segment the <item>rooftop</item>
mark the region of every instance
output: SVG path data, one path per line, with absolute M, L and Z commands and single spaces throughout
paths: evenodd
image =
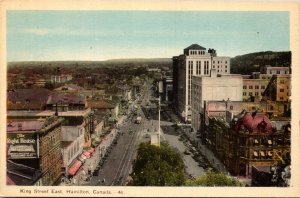
M 11 132 L 28 131 L 36 131 L 41 130 L 44 126 L 45 120 L 36 120 L 32 121 L 9 121 L 7 124 L 7 132 Z
M 7 185 L 29 186 L 32 186 L 42 175 L 41 171 L 38 170 L 31 167 L 26 166 L 21 164 L 15 163 L 9 160 L 7 162 Z
M 207 49 L 197 44 L 193 44 L 188 47 L 183 50 L 205 50 Z

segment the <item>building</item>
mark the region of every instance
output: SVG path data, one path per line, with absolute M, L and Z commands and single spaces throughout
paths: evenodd
M 55 75 L 51 76 L 51 80 L 50 78 L 51 83 L 64 83 L 72 80 L 72 78 L 73 80 L 72 75 L 68 74 L 64 75 Z
M 181 55 L 173 57 L 173 82 L 174 104 L 177 111 L 180 116 L 186 121 L 191 121 L 191 109 L 192 91 L 192 76 L 210 76 L 210 70 L 214 67 L 218 74 L 230 74 L 230 57 L 217 57 L 216 51 L 213 49 L 205 50 L 207 49 L 197 44 L 193 44 L 182 51 L 185 52 Z
M 61 152 L 61 127 L 63 119 L 56 117 L 50 117 L 46 119 L 30 120 L 21 120 L 15 121 L 9 120 L 7 124 L 7 159 L 11 161 L 8 165 L 12 162 L 18 164 L 24 165 L 40 171 L 42 175 L 41 180 L 42 184 L 46 186 L 53 185 L 58 182 L 61 176 L 62 157 Z
M 276 75 L 283 74 L 291 74 L 291 70 L 290 67 L 275 67 L 268 65 L 266 65 L 260 68 L 260 72 L 263 74 L 275 75 L 276 73 Z
M 6 184 L 8 185 L 27 186 L 42 186 L 42 174 L 40 170 L 24 165 L 16 163 L 10 160 L 7 160 L 7 170 L 6 168 L 7 176 L 7 180 Z
M 77 157 L 83 152 L 84 142 L 84 127 L 81 125 L 77 126 L 62 126 L 61 136 L 61 140 L 63 161 L 62 169 L 65 174 L 65 175 L 69 175 L 68 173 L 70 169 L 72 169 L 74 163 L 72 162 L 77 161 Z
M 216 69 L 212 69 L 210 76 L 192 76 L 192 103 L 191 107 L 192 115 L 192 127 L 194 131 L 200 131 L 201 120 L 200 116 L 204 114 L 204 101 L 218 101 L 225 100 L 238 101 L 242 101 L 242 85 L 243 83 L 241 75 L 234 74 L 230 75 L 230 74 L 217 75 Z
M 249 102 L 241 101 L 236 101 L 225 100 L 221 101 L 206 101 L 204 107 L 205 116 L 209 117 L 213 117 L 218 119 L 222 119 L 229 123 L 234 117 L 244 110 L 248 112 L 262 111 L 263 112 L 267 115 L 269 119 L 274 120 L 272 119 L 283 118 L 290 118 L 291 107 L 289 102 L 264 101 Z
M 257 79 L 252 78 L 250 79 L 243 79 L 243 101 L 255 101 L 253 100 L 259 101 L 262 99 L 262 95 L 266 88 L 269 82 L 269 80 L 267 79 L 257 78 Z
M 162 101 L 164 101 L 168 102 L 173 101 L 173 77 L 169 76 L 164 76 L 163 79 L 163 88 Z
M 273 75 L 266 89 L 263 94 L 263 98 L 264 100 L 281 101 L 290 101 L 291 91 L 291 75 L 289 74 L 281 74 L 279 75 Z
M 244 111 L 234 119 L 230 129 L 223 134 L 223 162 L 231 174 L 240 176 L 251 177 L 252 167 L 269 167 L 274 166 L 280 163 L 290 164 L 290 140 L 291 142 L 290 132 L 291 126 L 288 124 L 278 129 L 273 126 L 269 118 L 263 113 L 259 112 L 251 113 Z

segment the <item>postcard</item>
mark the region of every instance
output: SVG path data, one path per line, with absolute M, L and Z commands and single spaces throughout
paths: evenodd
M 242 196 L 283 197 L 300 196 L 298 156 L 300 142 L 299 125 L 299 31 L 299 4 L 290 2 L 228 2 L 184 0 L 176 1 L 85 1 L 23 1 L 14 0 L 1 2 L 1 132 L 1 196 L 43 197 L 59 197 L 63 196 L 82 197 L 199 197 Z

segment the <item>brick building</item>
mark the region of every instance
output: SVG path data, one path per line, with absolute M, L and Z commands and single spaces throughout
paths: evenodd
M 60 141 L 61 126 L 63 119 L 56 117 L 50 117 L 46 119 L 30 120 L 21 120 L 15 121 L 9 120 L 7 126 L 7 159 L 14 163 L 24 165 L 40 171 L 42 175 L 41 177 L 42 185 L 48 186 L 57 183 L 61 176 L 62 159 L 61 150 L 61 139 Z

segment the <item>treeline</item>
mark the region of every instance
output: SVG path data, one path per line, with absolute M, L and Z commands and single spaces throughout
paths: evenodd
M 286 52 L 277 52 L 267 51 L 265 52 L 259 52 L 247 54 L 239 56 L 237 56 L 231 59 L 231 73 L 236 74 L 251 74 L 251 72 L 259 72 L 260 70 L 260 66 L 268 65 L 282 67 L 286 67 L 291 66 L 291 53 L 290 51 Z

